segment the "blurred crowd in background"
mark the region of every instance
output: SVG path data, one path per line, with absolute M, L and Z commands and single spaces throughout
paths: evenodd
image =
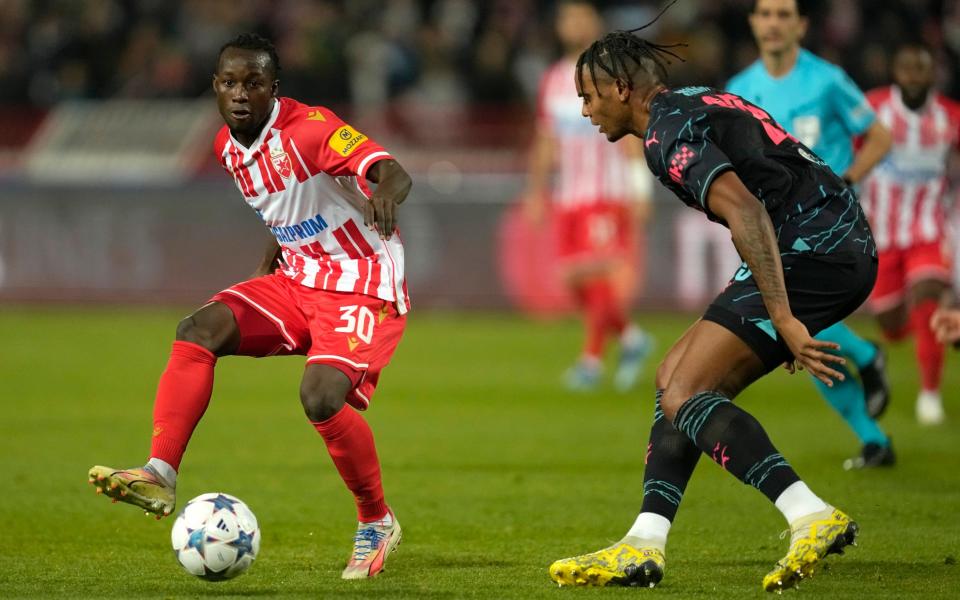
M 552 20 L 555 0 L 191 0 L 0 0 L 0 104 L 47 108 L 67 99 L 195 97 L 207 93 L 219 46 L 239 32 L 256 31 L 276 41 L 282 65 L 282 93 L 313 103 L 373 109 L 398 102 L 425 105 L 532 105 L 541 72 L 559 55 Z M 811 23 L 805 45 L 845 68 L 864 90 L 888 82 L 888 55 L 897 41 L 923 39 L 935 49 L 939 64 L 939 85 L 949 96 L 960 97 L 960 0 L 817 0 L 809 3 Z M 753 0 L 679 0 L 650 30 L 649 36 L 659 42 L 688 44 L 679 52 L 687 61 L 671 65 L 671 81 L 722 86 L 728 77 L 757 57 L 747 23 Z M 649 22 L 666 1 L 598 2 L 610 29 L 631 28 Z
M 416 178 L 416 201 L 404 206 L 403 227 L 409 249 L 411 284 L 421 302 L 436 306 L 507 307 L 509 300 L 499 278 L 504 217 L 524 192 L 540 76 L 562 53 L 554 28 L 558 0 L 0 0 L 0 241 L 0 299 L 191 301 L 246 275 L 246 266 L 259 258 L 260 222 L 253 218 L 210 151 L 210 140 L 222 124 L 212 98 L 211 80 L 220 46 L 240 33 L 252 31 L 273 39 L 281 59 L 280 92 L 304 102 L 329 106 L 389 149 Z M 890 83 L 889 56 L 900 42 L 922 40 L 932 47 L 937 63 L 939 89 L 960 99 L 960 0 L 802 0 L 811 21 L 804 45 L 846 69 L 863 90 Z M 758 56 L 747 21 L 755 0 L 608 0 L 596 2 L 608 29 L 631 29 L 651 22 L 666 5 L 670 7 L 642 36 L 663 44 L 683 44 L 669 68 L 671 83 L 720 86 Z M 658 227 L 650 228 L 647 284 L 642 300 L 652 306 L 695 306 L 725 282 L 726 270 L 698 257 L 715 245 L 730 246 L 727 234 L 707 235 L 680 216 L 681 205 L 654 187 Z M 684 270 L 683 264 L 698 265 L 704 272 Z M 695 238 L 696 248 L 676 242 Z M 463 265 L 470 265 L 471 277 L 462 277 Z

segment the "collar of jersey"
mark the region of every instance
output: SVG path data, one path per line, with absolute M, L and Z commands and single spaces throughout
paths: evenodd
M 228 130 L 231 141 L 245 156 L 255 151 L 260 147 L 279 115 L 281 102 L 281 98 L 276 98 L 271 114 L 261 131 L 259 135 L 255 140 L 248 148 L 238 142 Z
M 654 121 L 655 121 L 652 117 L 654 110 L 654 106 L 659 104 L 659 101 L 663 98 L 665 98 L 665 94 L 672 93 L 671 89 L 664 86 L 661 90 L 656 93 L 650 102 L 650 111 L 651 117 L 648 122 L 648 126 L 645 132 L 643 140 L 647 139 L 653 129 Z

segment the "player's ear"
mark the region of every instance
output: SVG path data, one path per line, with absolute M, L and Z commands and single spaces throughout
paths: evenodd
M 799 21 L 799 25 L 798 32 L 800 41 L 805 37 L 809 25 L 809 21 L 808 17 L 800 16 Z
M 622 79 L 618 78 L 615 81 L 615 86 L 618 99 L 622 102 L 628 102 L 632 89 L 629 83 Z
M 278 79 L 274 79 L 271 85 L 271 96 L 275 98 L 278 96 L 279 85 L 279 81 Z
M 212 82 L 211 84 L 214 92 L 216 93 L 216 84 L 217 76 L 215 72 L 212 77 Z

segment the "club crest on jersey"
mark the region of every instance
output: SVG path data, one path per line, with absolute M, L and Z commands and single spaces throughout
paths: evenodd
M 288 154 L 281 148 L 275 148 L 270 151 L 271 161 L 275 169 L 281 177 L 285 179 L 290 177 L 292 173 L 292 165 Z
M 344 125 L 335 131 L 330 138 L 328 143 L 331 148 L 343 157 L 347 157 L 368 139 L 364 134 L 358 132 L 348 125 Z

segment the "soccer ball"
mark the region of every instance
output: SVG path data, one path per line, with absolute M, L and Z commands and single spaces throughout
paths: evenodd
M 258 554 L 261 536 L 256 517 L 245 503 L 233 496 L 222 493 L 206 493 L 194 498 L 187 503 L 177 517 L 171 532 L 171 542 L 178 560 L 188 573 L 209 581 L 220 581 L 238 576 L 249 568 Z

